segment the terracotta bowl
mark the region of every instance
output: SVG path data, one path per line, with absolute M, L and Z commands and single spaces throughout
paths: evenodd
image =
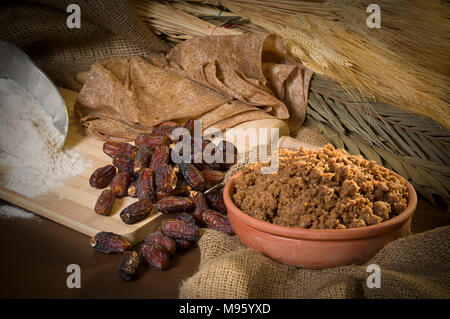
M 361 264 L 366 262 L 388 243 L 408 234 L 412 216 L 417 204 L 417 195 L 411 184 L 407 182 L 408 194 L 408 204 L 406 209 L 399 215 L 389 220 L 376 225 L 363 227 L 338 230 L 333 229 L 327 230 L 304 229 L 275 225 L 252 217 L 242 211 L 233 203 L 231 195 L 234 191 L 234 180 L 243 173 L 238 171 L 226 184 L 223 194 L 230 221 L 236 234 L 245 246 L 254 249 L 275 260 L 285 264 L 314 269 L 320 269 L 349 264 Z M 391 171 L 395 176 L 402 177 Z

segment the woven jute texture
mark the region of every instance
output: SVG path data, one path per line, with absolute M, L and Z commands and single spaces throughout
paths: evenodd
M 201 253 L 201 259 L 198 271 L 181 284 L 179 297 L 188 299 L 197 298 L 450 298 L 450 225 L 450 219 L 448 214 L 439 210 L 423 200 L 419 200 L 418 206 L 412 220 L 411 235 L 388 244 L 364 265 L 351 265 L 319 270 L 312 270 L 284 265 L 272 260 L 253 250 L 245 247 L 236 236 L 229 236 L 207 228 L 198 243 Z M 295 136 L 305 142 L 321 146 L 328 141 L 311 128 L 302 128 Z M 369 274 L 366 267 L 371 264 L 377 264 L 381 269 L 381 288 L 368 288 L 367 279 Z M 239 163 L 230 170 L 235 172 L 245 164 Z
M 8 0 L 0 2 L 0 39 L 18 45 L 44 70 L 57 85 L 71 89 L 80 90 L 81 84 L 74 78 L 78 72 L 88 70 L 93 63 L 100 62 L 116 57 L 147 56 L 154 51 L 168 51 L 170 46 L 154 35 L 137 17 L 129 1 L 121 0 L 96 1 L 82 0 L 37 0 L 29 1 Z M 67 19 L 71 13 L 66 13 L 68 5 L 73 3 L 78 4 L 80 8 L 81 27 L 69 29 L 67 25 Z

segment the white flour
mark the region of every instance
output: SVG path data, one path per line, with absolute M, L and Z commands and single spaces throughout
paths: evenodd
M 38 219 L 40 218 L 36 215 L 30 212 L 24 210 L 18 207 L 6 205 L 2 205 L 1 207 L 0 205 L 0 217 L 9 219 L 13 218 L 30 219 Z
M 8 167 L 7 173 L 2 175 L 0 179 L 5 187 L 29 197 L 35 197 L 45 193 L 50 189 L 60 185 L 63 179 L 79 174 L 90 165 L 77 153 L 70 150 L 60 149 L 56 146 L 61 144 L 64 138 L 62 134 L 53 126 L 51 118 L 42 109 L 29 92 L 10 79 L 0 79 L 0 165 Z

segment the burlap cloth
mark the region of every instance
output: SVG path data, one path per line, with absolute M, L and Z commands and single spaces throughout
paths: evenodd
M 170 50 L 169 45 L 154 35 L 135 14 L 131 2 L 123 0 L 94 1 L 86 0 L 30 0 L 26 1 L 10 0 L 2 0 L 0 4 L 0 39 L 18 45 L 46 72 L 57 85 L 78 91 L 82 84 L 74 78 L 78 72 L 88 70 L 93 63 L 102 62 L 114 57 L 129 57 L 138 55 L 146 57 L 153 52 Z M 66 11 L 68 5 L 74 3 L 79 5 L 81 14 L 81 28 L 68 28 L 66 22 L 69 15 Z
M 283 265 L 264 256 L 258 252 L 245 247 L 236 236 L 229 236 L 207 228 L 198 243 L 201 253 L 201 258 L 198 272 L 183 282 L 180 288 L 180 298 L 357 298 L 450 298 L 450 225 L 450 216 L 420 199 L 413 217 L 410 236 L 390 243 L 364 265 L 351 265 L 319 270 L 312 270 Z M 304 126 L 296 134 L 297 139 L 309 144 L 320 145 L 327 143 L 327 138 L 310 128 Z M 368 264 L 378 264 L 381 269 L 381 288 L 368 288 L 366 281 L 370 273 L 366 272 Z
M 213 230 L 206 230 L 199 242 L 201 258 L 198 272 L 181 284 L 180 298 L 396 298 L 450 298 L 450 225 L 449 215 L 420 200 L 412 224 L 412 235 L 389 244 L 376 255 L 368 264 L 375 263 L 381 267 L 381 288 L 367 288 L 366 281 L 367 275 L 365 266 L 346 266 L 323 270 L 309 270 L 282 265 L 244 247 L 236 236 L 229 237 Z M 79 0 L 75 2 L 81 9 L 81 29 L 70 29 L 66 27 L 67 6 L 74 2 L 70 0 L 39 0 L 19 1 L 14 0 L 0 2 L 0 39 L 17 44 L 60 86 L 76 90 L 82 87 L 75 77 L 78 72 L 88 70 L 93 63 L 102 62 L 114 57 L 147 56 L 156 51 L 169 51 L 169 46 L 151 33 L 135 15 L 129 2 L 121 0 L 97 1 Z M 294 137 L 311 144 L 320 145 L 326 143 L 326 139 L 308 128 L 301 128 Z

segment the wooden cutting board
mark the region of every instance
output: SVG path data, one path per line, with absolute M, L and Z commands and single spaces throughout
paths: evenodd
M 28 210 L 87 235 L 92 236 L 101 231 L 108 231 L 127 237 L 131 242 L 136 243 L 140 241 L 157 227 L 164 218 L 161 213 L 157 213 L 134 225 L 127 225 L 121 221 L 119 214 L 122 209 L 136 201 L 135 198 L 127 197 L 116 199 L 111 216 L 102 216 L 95 213 L 93 209 L 102 190 L 92 188 L 88 181 L 90 176 L 95 169 L 111 163 L 111 159 L 102 151 L 103 142 L 83 135 L 81 129 L 72 113 L 77 93 L 66 89 L 59 89 L 69 111 L 70 123 L 65 146 L 78 152 L 87 160 L 93 163 L 91 168 L 86 169 L 82 174 L 63 181 L 63 185 L 51 190 L 47 194 L 34 198 L 29 198 L 0 186 L 0 198 Z

